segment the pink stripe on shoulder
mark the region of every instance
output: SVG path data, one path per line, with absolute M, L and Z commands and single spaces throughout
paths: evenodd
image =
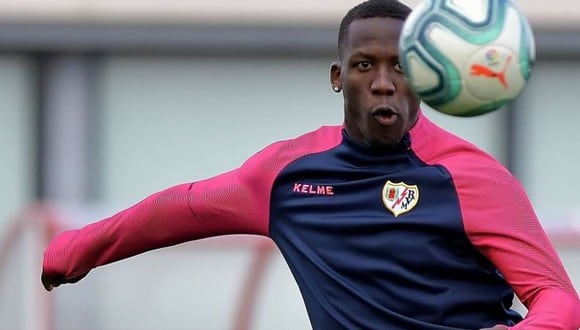
M 259 173 L 262 178 L 267 177 L 270 179 L 265 182 L 272 182 L 279 172 L 291 162 L 299 158 L 307 155 L 326 151 L 335 147 L 342 142 L 342 126 L 323 126 L 316 130 L 307 133 L 295 138 L 274 143 L 265 148 L 251 157 L 244 163 L 243 168 L 250 171 L 255 171 L 255 173 Z
M 441 164 L 456 167 L 452 165 L 465 165 L 465 161 L 472 159 L 478 159 L 498 165 L 502 167 L 495 159 L 471 143 L 443 129 L 432 122 L 421 112 L 420 112 L 418 121 L 410 131 L 413 150 L 425 163 L 432 165 Z

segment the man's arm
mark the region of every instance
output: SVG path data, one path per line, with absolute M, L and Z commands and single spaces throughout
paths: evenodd
M 500 271 L 522 302 L 529 309 L 525 319 L 510 329 L 535 330 L 576 330 L 580 328 L 580 300 L 555 250 L 537 218 L 522 186 L 511 174 L 499 167 L 495 168 L 478 169 L 474 166 L 471 170 L 486 173 L 485 177 L 472 172 L 470 181 L 458 177 L 456 181 L 467 235 L 476 248 L 492 262 Z M 481 177 L 481 181 L 474 187 L 473 178 Z
M 81 229 L 63 232 L 51 241 L 45 252 L 41 280 L 47 291 L 63 283 L 74 283 L 86 276 L 91 269 L 148 251 L 206 237 L 228 234 L 267 234 L 267 200 L 261 200 L 268 195 L 257 193 L 255 184 L 250 188 L 238 169 L 216 177 L 191 184 L 181 184 L 151 195 L 135 205 L 108 218 L 88 225 Z

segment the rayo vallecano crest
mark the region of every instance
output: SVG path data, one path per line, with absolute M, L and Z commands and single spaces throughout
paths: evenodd
M 387 209 L 392 212 L 395 217 L 400 216 L 398 215 L 411 211 L 416 206 L 419 199 L 419 188 L 415 185 L 408 185 L 403 182 L 394 183 L 390 181 L 387 181 L 382 190 L 382 200 Z

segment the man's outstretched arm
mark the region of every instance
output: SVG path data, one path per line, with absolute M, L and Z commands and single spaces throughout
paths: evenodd
M 235 170 L 210 179 L 190 184 L 181 184 L 151 195 L 140 202 L 108 218 L 88 225 L 80 229 L 63 232 L 53 239 L 45 250 L 41 280 L 47 291 L 63 283 L 74 283 L 86 276 L 91 269 L 148 251 L 206 237 L 228 234 L 267 234 L 267 222 L 263 212 L 256 211 L 258 205 L 263 205 L 253 190 L 248 188 Z

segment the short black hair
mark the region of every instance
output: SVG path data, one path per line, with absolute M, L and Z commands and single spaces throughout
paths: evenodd
M 362 19 L 380 17 L 386 17 L 404 20 L 408 17 L 412 10 L 411 8 L 397 0 L 369 0 L 359 4 L 348 11 L 342 20 L 340 24 L 338 38 L 338 56 L 340 60 L 342 57 L 342 53 L 345 42 L 348 36 L 348 32 L 351 22 Z

